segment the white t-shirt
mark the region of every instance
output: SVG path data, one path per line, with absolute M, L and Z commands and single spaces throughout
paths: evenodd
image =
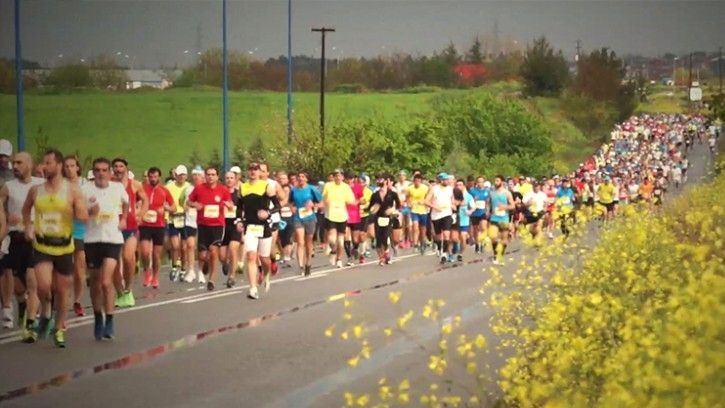
M 197 209 L 190 206 L 185 212 L 185 226 L 196 229 L 197 227 Z M 184 197 L 185 202 L 189 202 L 189 197 L 194 188 L 190 187 L 185 190 L 185 199 Z
M 436 185 L 431 188 L 432 194 L 432 204 L 440 208 L 440 210 L 433 209 L 431 212 L 431 220 L 437 220 L 453 214 L 452 208 L 453 192 L 453 186 L 448 186 Z
M 544 210 L 548 197 L 542 190 L 538 192 L 528 192 L 523 198 L 523 203 L 529 207 L 532 212 L 539 212 Z
M 110 182 L 108 186 L 104 188 L 97 187 L 95 183 L 87 183 L 80 187 L 85 197 L 89 210 L 97 205 L 99 209 L 95 216 L 90 217 L 86 225 L 86 234 L 84 240 L 85 243 L 99 243 L 122 244 L 124 241 L 122 233 L 119 227 L 119 215 L 122 214 L 122 204 L 129 205 L 129 197 L 122 184 L 115 182 Z
M 12 218 L 20 219 L 17 223 L 13 224 L 8 223 L 9 231 L 23 231 L 24 229 L 22 222 L 22 208 L 26 200 L 29 191 L 33 186 L 42 185 L 45 181 L 45 179 L 36 177 L 32 177 L 29 183 L 20 182 L 17 178 L 6 182 L 6 186 L 8 191 L 7 216 L 8 221 Z M 31 210 L 31 221 L 34 217 L 33 216 L 34 212 Z

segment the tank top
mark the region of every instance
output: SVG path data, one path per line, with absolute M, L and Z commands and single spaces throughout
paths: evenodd
M 22 208 L 29 192 L 30 188 L 36 185 L 40 185 L 44 183 L 44 179 L 35 177 L 32 177 L 30 183 L 23 183 L 16 179 L 7 181 L 6 184 L 8 191 L 8 197 L 7 212 L 8 220 L 12 218 L 20 219 L 21 221 L 14 225 L 9 225 L 9 231 L 23 231 L 24 227 L 22 223 Z M 31 213 L 31 220 L 33 217 L 33 213 Z
M 437 185 L 432 188 L 432 204 L 435 206 L 440 208 L 440 210 L 433 209 L 431 212 L 431 219 L 436 220 L 444 218 L 453 214 L 452 210 L 453 188 L 449 186 L 444 187 Z
M 136 215 L 137 208 L 136 207 L 137 200 L 136 193 L 133 188 L 133 183 L 131 179 L 128 179 L 125 188 L 129 198 L 129 209 L 127 219 L 126 230 L 134 231 L 138 229 L 138 225 Z
M 492 210 L 491 221 L 496 222 L 509 222 L 509 214 L 508 210 L 500 210 L 496 208 L 500 205 L 508 205 L 508 195 L 506 191 L 500 191 L 496 190 L 491 193 L 491 204 Z
M 34 206 L 35 210 L 34 222 L 35 232 L 34 249 L 42 253 L 56 256 L 70 254 L 74 252 L 73 231 L 73 213 L 70 201 L 70 184 L 64 179 L 56 193 L 51 193 L 46 190 L 46 186 L 39 186 Z

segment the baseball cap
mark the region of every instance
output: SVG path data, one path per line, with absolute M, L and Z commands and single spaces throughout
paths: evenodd
M 198 165 L 193 168 L 191 173 L 194 174 L 198 174 L 203 175 L 204 173 L 204 171 L 202 167 Z
M 447 180 L 449 177 L 448 173 L 444 172 L 442 172 L 438 174 L 437 178 L 440 180 Z
M 333 170 L 332 174 L 344 174 L 343 170 L 341 168 L 337 168 Z
M 401 170 L 398 174 L 398 175 L 407 176 L 407 172 L 405 170 Z
M 6 139 L 0 139 L 0 155 L 11 156 L 12 154 L 13 148 L 11 143 Z
M 230 171 L 236 174 L 241 174 L 242 172 L 240 167 L 238 166 L 234 166 L 230 168 Z
M 491 186 L 491 185 L 490 181 L 485 181 L 484 184 L 484 188 L 490 188 Z
M 94 180 L 95 178 L 93 171 L 94 170 L 89 170 L 87 174 L 87 179 L 90 180 Z
M 188 173 L 188 171 L 185 165 L 181 164 L 177 166 L 174 171 L 176 175 L 187 175 Z

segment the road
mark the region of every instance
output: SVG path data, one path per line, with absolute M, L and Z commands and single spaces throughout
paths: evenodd
M 283 269 L 273 282 L 271 291 L 255 302 L 245 298 L 246 286 L 208 292 L 201 285 L 163 282 L 159 290 L 136 287 L 137 307 L 116 311 L 116 338 L 111 342 L 96 342 L 92 334 L 92 316 L 71 319 L 66 337 L 68 349 L 56 349 L 50 340 L 30 345 L 19 343 L 18 332 L 0 331 L 0 358 L 3 374 L 0 378 L 0 405 L 11 407 L 71 406 L 75 407 L 185 407 L 218 406 L 273 407 L 340 406 L 344 404 L 343 393 L 349 390 L 375 392 L 378 378 L 400 379 L 405 378 L 428 385 L 427 355 L 419 346 L 435 344 L 439 328 L 429 320 L 413 319 L 407 329 L 411 336 L 392 336 L 386 339 L 379 330 L 371 334 L 372 356 L 353 369 L 346 361 L 359 350 L 359 344 L 325 337 L 323 333 L 329 325 L 342 323 L 345 299 L 353 301 L 354 320 L 362 318 L 369 329 L 394 326 L 398 317 L 409 309 L 419 311 L 428 299 L 443 298 L 447 303 L 441 312 L 446 316 L 462 314 L 464 332 L 485 332 L 491 309 L 481 304 L 480 286 L 488 278 L 489 260 L 469 253 L 461 266 L 442 269 L 435 258 L 403 251 L 394 263 L 385 267 L 369 264 L 339 269 L 330 268 L 318 254 L 312 277 L 304 278 L 295 274 L 296 269 Z M 691 155 L 690 185 L 706 176 L 711 164 L 705 146 L 696 146 Z M 503 275 L 512 272 L 519 257 L 534 250 L 513 243 Z M 390 291 L 402 291 L 401 301 L 394 306 L 387 300 Z M 220 276 L 217 287 L 223 287 Z

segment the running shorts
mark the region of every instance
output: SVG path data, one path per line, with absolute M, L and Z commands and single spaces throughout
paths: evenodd
M 67 276 L 72 276 L 74 269 L 73 254 L 53 255 L 47 254 L 33 249 L 33 265 L 36 266 L 40 263 L 47 262 L 51 263 L 53 265 L 53 269 L 62 275 Z
M 450 231 L 453 224 L 453 220 L 451 216 L 447 216 L 440 219 L 432 221 L 433 227 L 436 234 L 439 234 L 444 231 Z
M 311 218 L 308 220 L 294 220 L 293 225 L 295 229 L 304 229 L 305 235 L 314 235 L 316 228 L 317 221 L 315 218 Z
M 344 234 L 346 229 L 347 223 L 345 222 L 335 222 L 328 220 L 330 219 L 325 219 L 325 223 L 327 227 L 328 231 L 329 230 L 335 229 L 339 234 Z
M 417 223 L 423 226 L 424 227 L 428 224 L 428 220 L 429 216 L 430 215 L 426 214 L 411 213 L 411 220 L 413 223 Z
M 139 226 L 140 238 L 141 241 L 152 241 L 154 246 L 162 246 L 164 242 L 165 232 L 165 227 L 153 227 L 141 226 L 140 228 Z
M 87 243 L 85 247 L 86 259 L 88 268 L 93 269 L 97 269 L 101 267 L 105 258 L 112 259 L 119 261 L 122 245 L 123 244 L 102 243 Z
M 200 251 L 204 251 L 208 249 L 213 246 L 220 246 L 223 240 L 225 232 L 225 227 L 221 226 L 210 226 L 198 225 L 198 239 L 197 246 Z

